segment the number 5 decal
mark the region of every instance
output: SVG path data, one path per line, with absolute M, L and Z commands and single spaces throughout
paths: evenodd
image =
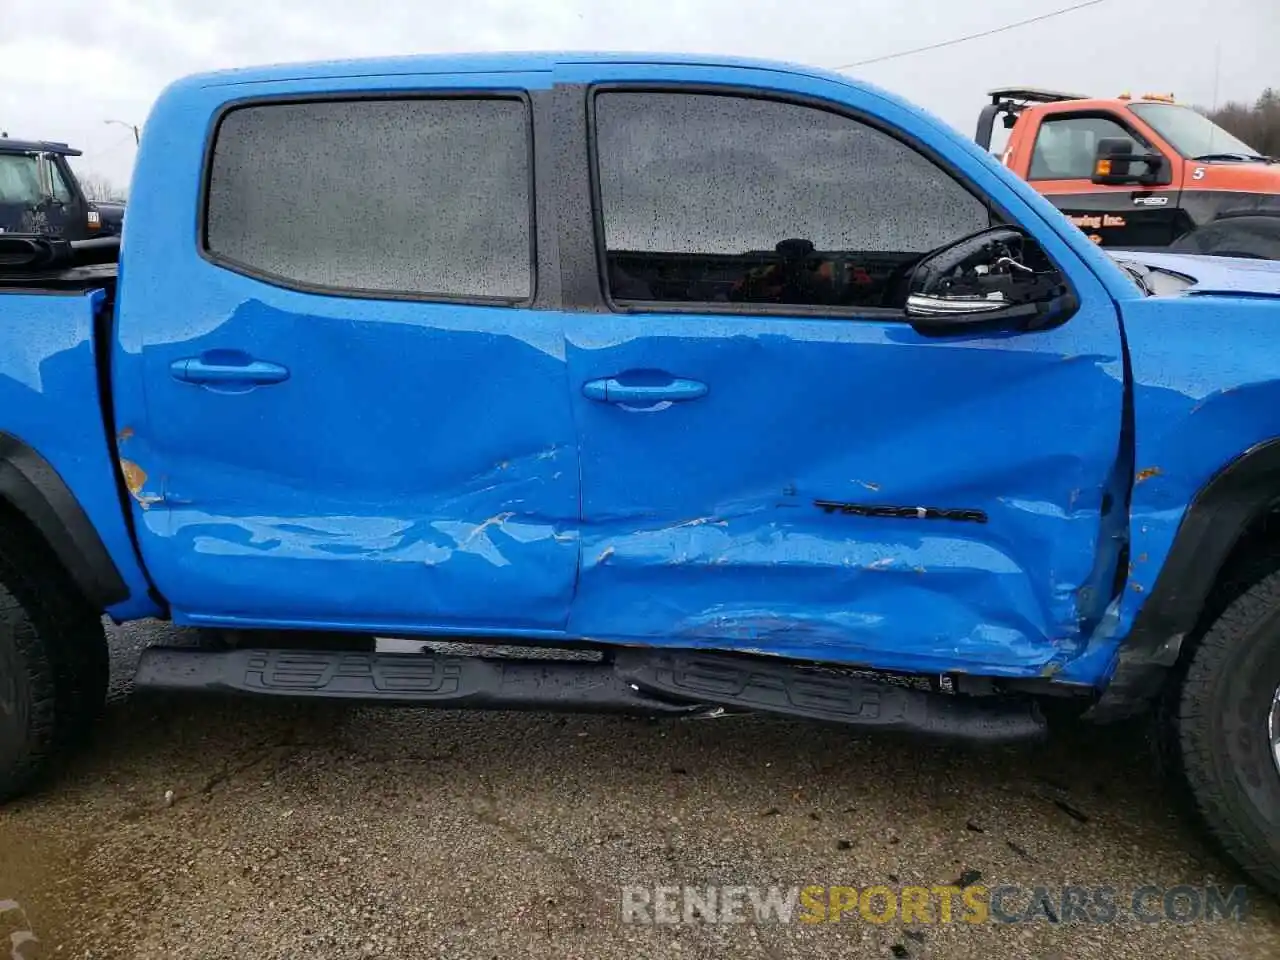
M 1200 180 L 1204 178 L 1205 174 L 1205 168 L 1201 167 L 1197 167 L 1193 170 L 1192 177 L 1193 180 Z

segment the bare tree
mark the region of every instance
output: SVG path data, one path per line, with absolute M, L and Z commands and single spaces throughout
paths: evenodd
M 90 173 L 79 177 L 81 187 L 88 199 L 98 201 L 113 201 L 122 202 L 126 199 L 127 191 L 115 184 L 105 176 Z

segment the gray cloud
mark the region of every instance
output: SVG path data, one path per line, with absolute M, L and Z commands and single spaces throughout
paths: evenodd
M 132 136 L 106 119 L 142 122 L 156 94 L 170 81 L 191 72 L 257 63 L 470 50 L 605 49 L 694 51 L 769 57 L 829 66 L 905 49 L 1000 25 L 1064 5 L 1062 0 L 989 0 L 981 5 L 950 0 L 846 0 L 842 3 L 803 4 L 790 0 L 609 0 L 416 0 L 361 3 L 331 0 L 48 0 L 40 3 L 0 0 L 0 126 L 14 135 L 68 140 L 87 151 L 80 167 L 125 182 L 132 166 Z M 1112 0 L 1070 15 L 946 49 L 864 67 L 857 75 L 902 94 L 969 133 L 987 88 L 1009 82 L 1115 95 L 1120 92 L 1173 91 L 1184 101 L 1207 103 L 1253 97 L 1268 84 L 1280 86 L 1274 53 L 1280 48 L 1280 9 L 1274 0 L 1214 0 L 1211 20 L 1204 0 Z M 1220 69 L 1215 83 L 1215 49 L 1220 49 Z

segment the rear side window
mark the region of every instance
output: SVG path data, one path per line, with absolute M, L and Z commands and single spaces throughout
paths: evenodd
M 519 99 L 457 97 L 432 99 L 325 101 L 263 104 L 234 109 L 220 121 L 212 154 L 206 205 L 205 248 L 216 261 L 269 281 L 324 291 L 509 301 L 528 301 L 533 293 L 530 134 L 527 104 Z
M 1134 141 L 1128 130 L 1113 120 L 1097 116 L 1069 116 L 1042 121 L 1035 143 L 1028 179 L 1088 179 L 1092 177 L 1098 142 L 1105 138 L 1118 138 Z
M 615 301 L 639 301 L 901 308 L 905 299 L 905 276 L 922 254 L 990 225 L 987 206 L 929 158 L 883 131 L 852 118 L 808 105 L 719 94 L 603 91 L 595 97 L 595 128 L 600 211 L 609 291 Z

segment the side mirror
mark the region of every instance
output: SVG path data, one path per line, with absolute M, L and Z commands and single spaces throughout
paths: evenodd
M 1171 183 L 1168 163 L 1160 153 L 1137 153 L 1137 144 L 1126 138 L 1102 138 L 1097 144 L 1091 181 L 1096 184 L 1110 185 L 1131 184 L 1157 185 Z M 1136 164 L 1140 169 L 1134 170 Z
M 983 230 L 925 255 L 914 268 L 909 282 L 905 313 L 913 328 L 922 335 L 937 336 L 1044 329 L 1062 323 L 1074 312 L 1076 301 L 1060 272 L 1044 254 L 1035 240 L 1016 228 L 1001 226 Z

